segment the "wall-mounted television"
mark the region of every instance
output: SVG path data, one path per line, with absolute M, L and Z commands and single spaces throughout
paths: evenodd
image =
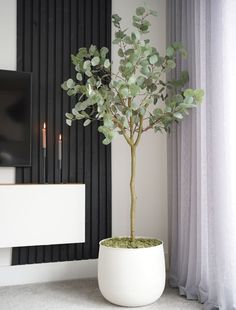
M 4 70 L 0 70 L 0 166 L 10 166 L 14 167 L 31 165 L 31 73 Z

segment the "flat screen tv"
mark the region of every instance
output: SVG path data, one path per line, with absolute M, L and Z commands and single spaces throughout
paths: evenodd
M 14 167 L 23 166 L 29 166 L 31 163 L 31 74 L 29 73 L 4 70 L 0 70 L 0 166 L 10 166 Z

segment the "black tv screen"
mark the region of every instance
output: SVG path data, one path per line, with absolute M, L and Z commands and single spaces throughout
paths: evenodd
M 29 73 L 4 70 L 0 70 L 0 166 L 10 166 L 14 167 L 21 166 L 29 166 L 31 163 L 31 74 Z

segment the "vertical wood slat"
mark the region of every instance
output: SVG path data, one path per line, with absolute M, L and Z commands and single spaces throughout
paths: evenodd
M 91 126 L 87 126 L 84 130 L 84 181 L 87 187 L 86 190 L 86 195 L 85 199 L 86 203 L 86 214 L 85 219 L 86 217 L 85 228 L 85 236 L 86 240 L 91 240 L 91 229 L 90 225 L 91 221 Z M 92 0 L 87 0 L 85 7 L 85 15 L 84 42 L 85 46 L 90 46 L 92 38 L 91 37 L 92 33 L 91 26 L 91 18 Z M 91 244 L 86 242 L 83 246 L 83 258 L 86 259 L 90 258 L 90 250 Z
M 106 158 L 104 158 L 104 160 L 106 164 L 106 170 L 105 168 L 106 174 L 106 186 L 105 184 L 106 190 L 106 203 L 104 204 L 106 211 L 106 222 L 104 223 L 100 223 L 106 227 L 106 236 L 111 236 L 112 223 L 111 220 L 112 213 L 111 202 L 112 198 L 111 195 L 112 191 L 111 184 L 111 147 L 107 147 L 109 148 L 106 148 Z M 103 4 L 105 5 L 106 17 L 106 22 L 104 26 L 106 35 L 106 39 L 104 43 L 105 46 L 109 41 L 109 50 L 111 51 L 111 13 L 112 9 L 111 5 L 112 3 L 111 1 L 107 1 Z M 111 57 L 111 53 L 110 51 L 109 54 L 110 59 Z M 108 26 L 106 25 L 110 25 L 110 27 Z
M 102 137 L 97 131 L 97 124 L 84 128 L 82 122 L 75 123 L 71 129 L 65 125 L 65 112 L 69 111 L 76 101 L 68 97 L 61 89 L 61 83 L 70 76 L 74 76 L 74 69 L 70 61 L 70 53 L 76 53 L 80 46 L 89 47 L 91 43 L 110 48 L 111 38 L 111 0 L 54 0 L 50 1 L 44 0 L 17 0 L 17 70 L 32 72 L 33 83 L 32 88 L 32 168 L 16 168 L 16 183 L 43 183 L 43 165 L 41 128 L 45 120 L 47 124 L 47 183 L 73 182 L 86 183 L 86 244 L 78 244 L 22 247 L 13 249 L 12 265 L 86 259 L 97 257 L 99 239 L 111 236 L 111 149 L 102 145 Z M 60 132 L 63 137 L 63 166 L 62 177 L 58 168 L 57 156 L 58 152 L 58 137 Z
M 76 181 L 79 183 L 84 183 L 84 160 L 85 156 L 84 149 L 84 138 L 85 136 L 84 131 L 84 127 L 82 123 L 83 122 L 77 122 L 77 139 L 76 143 L 77 161 L 77 171 Z M 81 0 L 79 5 L 77 7 L 77 14 L 78 18 L 77 27 L 77 51 L 80 46 L 84 46 L 85 44 L 85 0 Z M 83 256 L 83 245 L 81 244 L 77 244 L 76 247 L 76 259 L 78 259 Z

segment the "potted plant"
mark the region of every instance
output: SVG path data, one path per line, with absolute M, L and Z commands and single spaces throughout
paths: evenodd
M 167 48 L 165 56 L 161 56 L 155 47 L 151 46 L 149 39 L 143 38 L 149 31 L 151 25 L 149 19 L 150 14 L 156 16 L 156 12 L 139 6 L 132 18 L 134 28 L 131 33 L 121 27 L 121 18 L 116 14 L 112 16 L 112 21 L 115 28 L 115 37 L 113 44 L 118 45 L 119 70 L 116 74 L 111 71 L 111 64 L 107 55 L 109 51 L 105 46 L 100 49 L 92 44 L 88 50 L 86 47 L 80 48 L 77 54 L 71 56 L 76 72 L 76 81 L 70 78 L 62 84 L 62 88 L 66 91 L 69 96 L 78 96 L 78 102 L 73 108 L 71 113 L 66 114 L 66 121 L 69 126 L 75 120 L 83 121 L 84 126 L 88 126 L 93 121 L 101 123 L 97 130 L 104 135 L 103 144 L 109 144 L 116 135 L 122 135 L 130 148 L 131 169 L 130 190 L 131 199 L 130 216 L 130 236 L 105 239 L 100 244 L 98 266 L 98 277 L 99 287 L 104 297 L 111 302 L 123 306 L 139 306 L 151 303 L 158 299 L 164 290 L 165 282 L 165 267 L 163 245 L 161 240 L 146 238 L 136 238 L 135 231 L 136 193 L 135 188 L 136 166 L 136 151 L 142 137 L 149 130 L 153 130 L 157 133 L 168 132 L 172 123 L 180 121 L 189 109 L 197 106 L 202 101 L 203 91 L 199 89 L 189 89 L 183 90 L 183 86 L 188 82 L 188 72 L 182 72 L 179 79 L 166 81 L 165 77 L 166 73 L 174 69 L 176 65 L 176 54 L 186 57 L 186 52 L 181 43 L 173 43 Z

